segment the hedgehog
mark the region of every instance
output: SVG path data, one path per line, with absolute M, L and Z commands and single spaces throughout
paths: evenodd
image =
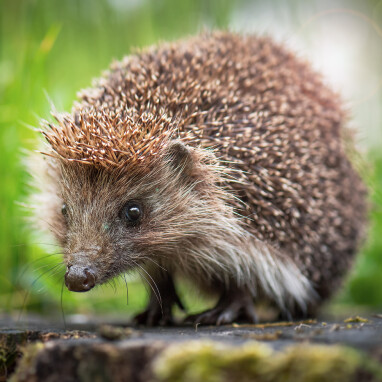
M 348 116 L 339 95 L 330 89 L 308 63 L 268 37 L 221 32 L 213 32 L 137 51 L 112 65 L 89 89 L 81 91 L 70 113 L 52 112 L 55 122 L 44 121 L 40 130 L 46 140 L 42 157 L 44 179 L 39 198 L 43 203 L 39 210 L 40 216 L 61 246 L 66 267 L 65 284 L 70 291 L 83 292 L 135 269 L 151 289 L 147 310 L 136 316 L 136 322 L 147 325 L 174 324 L 173 307 L 185 309 L 176 291 L 175 280 L 186 279 L 198 290 L 217 299 L 216 307 L 186 317 L 190 321 L 203 324 L 227 324 L 235 321 L 256 322 L 256 303 L 266 301 L 288 319 L 315 314 L 319 306 L 338 289 L 364 237 L 367 211 L 366 188 L 349 160 L 344 138 Z

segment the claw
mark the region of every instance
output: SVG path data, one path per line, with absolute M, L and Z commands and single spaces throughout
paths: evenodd
M 155 326 L 159 325 L 160 326 L 171 326 L 175 324 L 175 322 L 172 316 L 171 309 L 164 309 L 163 314 L 161 309 L 154 306 L 149 306 L 145 311 L 139 314 L 134 317 L 133 321 L 136 325 Z
M 139 325 L 154 326 L 171 326 L 175 324 L 172 314 L 172 307 L 176 305 L 185 312 L 185 309 L 175 290 L 174 284 L 170 275 L 166 274 L 161 281 L 157 282 L 161 297 L 161 305 L 155 295 L 151 295 L 148 305 L 145 311 L 135 316 L 133 320 L 135 324 Z
M 252 298 L 249 294 L 237 291 L 236 293 L 226 294 L 222 296 L 215 307 L 199 314 L 190 315 L 185 318 L 184 323 L 198 323 L 204 325 L 222 325 L 229 324 L 235 321 L 250 323 L 257 323 L 258 319 L 255 310 Z

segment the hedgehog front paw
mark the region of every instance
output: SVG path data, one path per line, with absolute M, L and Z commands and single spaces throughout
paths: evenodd
M 159 303 L 155 304 L 149 303 L 149 304 L 145 311 L 135 316 L 133 320 L 135 324 L 139 325 L 152 326 L 170 326 L 174 325 L 174 320 L 172 314 L 172 305 L 168 306 L 163 306 L 163 309 Z
M 199 314 L 189 315 L 185 320 L 186 323 L 190 323 L 206 325 L 220 325 L 229 324 L 235 321 L 249 323 L 257 323 L 258 321 L 252 297 L 246 293 L 243 294 L 238 291 L 234 293 L 225 293 L 219 300 L 215 307 Z
M 145 311 L 135 316 L 133 322 L 138 325 L 154 326 L 158 325 L 163 326 L 170 326 L 175 324 L 172 313 L 172 309 L 174 305 L 177 305 L 183 312 L 185 309 L 179 297 L 176 292 L 174 283 L 171 275 L 166 271 L 164 272 L 158 272 L 152 276 L 156 278 L 153 281 L 156 288 L 154 292 L 151 293 L 150 299 L 147 307 Z

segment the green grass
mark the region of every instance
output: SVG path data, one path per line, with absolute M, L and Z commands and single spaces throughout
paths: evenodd
M 91 80 L 107 68 L 112 59 L 119 59 L 130 52 L 133 47 L 139 47 L 196 33 L 204 29 L 227 27 L 234 8 L 244 1 L 220 0 L 210 1 L 200 0 L 122 1 L 68 0 L 0 1 L 0 213 L 0 310 L 11 312 L 23 308 L 27 311 L 36 311 L 50 314 L 60 312 L 60 300 L 63 270 L 55 275 L 42 274 L 59 261 L 59 256 L 45 257 L 52 247 L 40 245 L 47 240 L 31 236 L 25 220 L 26 213 L 19 204 L 23 202 L 30 191 L 28 184 L 28 176 L 21 161 L 24 150 L 35 149 L 37 135 L 30 126 L 38 126 L 40 118 L 49 118 L 50 98 L 58 110 L 69 110 L 78 90 L 91 84 Z M 374 307 L 382 306 L 382 240 L 379 235 L 382 229 L 381 195 L 382 184 L 382 154 L 370 156 L 375 168 L 370 180 L 374 188 L 371 236 L 353 274 L 339 301 L 351 304 L 363 304 Z M 133 277 L 129 282 L 129 305 L 126 305 L 126 291 L 124 281 L 119 279 L 116 287 L 101 287 L 85 295 L 63 292 L 65 313 L 118 312 L 129 312 L 143 308 L 147 297 L 144 287 Z M 198 299 L 193 297 L 186 286 L 181 289 L 192 308 L 198 306 Z M 130 4 L 116 8 L 113 4 Z
M 368 178 L 368 183 L 370 191 L 370 224 L 368 236 L 363 249 L 355 264 L 353 271 L 345 288 L 339 297 L 339 301 L 349 304 L 354 304 L 378 307 L 382 308 L 382 215 L 382 158 L 381 153 L 370 152 L 369 157 L 369 161 L 373 167 Z
M 37 1 L 0 1 L 0 172 L 2 181 L 0 191 L 1 218 L 0 223 L 0 306 L 7 311 L 20 310 L 23 306 L 27 311 L 59 312 L 63 270 L 52 276 L 50 272 L 42 274 L 60 261 L 58 256 L 46 257 L 52 247 L 39 245 L 47 240 L 30 236 L 28 227 L 24 220 L 26 213 L 18 204 L 26 199 L 28 192 L 28 177 L 20 161 L 23 155 L 23 149 L 35 149 L 37 135 L 30 126 L 38 126 L 40 118 L 49 118 L 50 98 L 59 110 L 69 110 L 78 90 L 91 84 L 91 80 L 107 68 L 113 59 L 119 59 L 130 52 L 132 48 L 145 46 L 163 40 L 171 40 L 183 35 L 195 34 L 207 25 L 222 28 L 226 27 L 232 4 L 229 0 L 205 2 L 201 0 L 182 1 L 174 0 L 145 2 L 135 1 L 125 2 L 133 5 L 117 8 L 113 7 L 112 2 L 87 0 L 75 1 L 62 1 L 41 0 Z M 147 297 L 143 285 L 133 277 L 129 284 L 129 305 L 126 307 L 126 289 L 123 281 L 117 281 L 117 287 L 102 287 L 85 295 L 64 292 L 64 307 L 66 312 L 129 311 L 143 308 Z

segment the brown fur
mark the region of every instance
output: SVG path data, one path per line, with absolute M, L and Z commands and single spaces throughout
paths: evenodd
M 282 310 L 314 306 L 334 292 L 353 259 L 363 234 L 365 219 L 365 188 L 345 154 L 340 135 L 346 121 L 339 98 L 323 84 L 321 77 L 295 56 L 269 39 L 228 33 L 215 33 L 147 50 L 114 63 L 109 71 L 89 89 L 82 92 L 70 115 L 57 115 L 58 125 L 44 128 L 43 133 L 50 144 L 48 166 L 50 172 L 52 208 L 49 221 L 65 250 L 65 263 L 88 262 L 95 266 L 99 283 L 136 266 L 151 284 L 147 271 L 160 265 L 172 273 L 183 274 L 195 280 L 200 288 L 215 291 L 237 288 L 250 291 L 253 296 L 264 294 L 277 303 Z M 139 226 L 126 228 L 118 213 L 128 200 L 140 201 L 144 206 L 144 218 Z M 68 205 L 68 215 L 65 220 L 60 212 L 63 201 Z M 301 283 L 293 287 L 294 278 Z

